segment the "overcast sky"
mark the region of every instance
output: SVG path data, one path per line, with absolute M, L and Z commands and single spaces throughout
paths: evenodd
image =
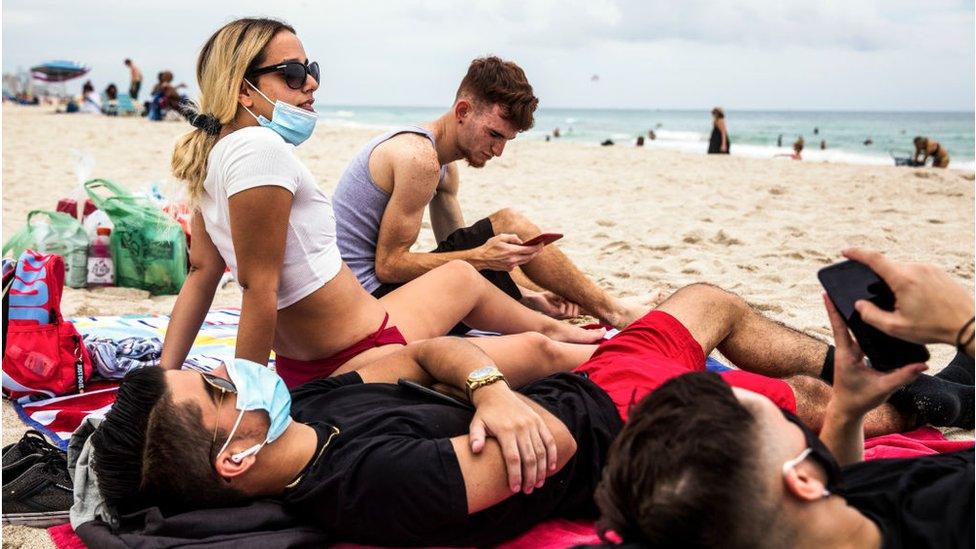
M 170 69 L 196 93 L 193 69 L 199 49 L 213 31 L 234 17 L 263 15 L 280 18 L 294 25 L 311 59 L 320 61 L 324 76 L 316 101 L 327 104 L 447 106 L 472 57 L 492 53 L 518 62 L 526 71 L 544 107 L 707 108 L 718 103 L 730 109 L 974 110 L 974 17 L 972 0 L 871 0 L 819 1 L 763 0 L 658 2 L 598 0 L 362 1 L 269 0 L 132 2 L 128 0 L 45 1 L 7 0 L 3 2 L 3 71 L 10 72 L 52 59 L 78 60 L 94 68 L 89 75 L 99 91 L 110 82 L 127 88 L 128 74 L 121 61 L 129 56 L 143 69 L 150 87 L 158 70 Z

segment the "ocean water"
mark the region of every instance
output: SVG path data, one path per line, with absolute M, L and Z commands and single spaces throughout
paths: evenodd
M 885 165 L 894 165 L 891 155 L 908 156 L 914 151 L 912 140 L 917 134 L 937 139 L 948 150 L 951 158 L 950 168 L 974 170 L 974 112 L 727 111 L 726 115 L 733 155 L 770 158 L 778 154 L 789 154 L 796 138 L 802 135 L 805 140 L 804 157 L 805 161 Z M 537 110 L 535 127 L 517 139 L 542 140 L 556 128 L 560 129 L 561 139 L 596 145 L 610 138 L 619 146 L 632 146 L 639 135 L 645 136 L 645 147 L 706 153 L 711 127 L 711 117 L 708 110 L 543 109 Z M 382 128 L 396 125 L 426 122 L 440 115 L 444 109 L 421 107 L 315 105 L 316 109 L 327 123 L 350 126 Z M 648 130 L 654 129 L 656 140 L 647 140 Z M 826 141 L 827 150 L 820 150 L 821 140 Z M 782 134 L 782 147 L 777 147 L 777 138 Z M 874 144 L 863 145 L 869 137 Z

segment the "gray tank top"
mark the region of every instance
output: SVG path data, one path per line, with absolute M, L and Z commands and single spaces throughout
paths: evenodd
M 375 256 L 379 227 L 390 196 L 377 185 L 369 173 L 368 163 L 373 150 L 382 143 L 399 134 L 412 133 L 423 135 L 429 139 L 434 147 L 435 141 L 430 131 L 417 126 L 404 126 L 393 129 L 370 140 L 354 157 L 341 176 L 333 194 L 333 206 L 336 220 L 338 245 L 342 258 L 348 265 L 364 288 L 372 294 L 381 284 L 375 273 Z M 446 165 L 440 169 L 439 183 L 443 181 L 446 171 Z

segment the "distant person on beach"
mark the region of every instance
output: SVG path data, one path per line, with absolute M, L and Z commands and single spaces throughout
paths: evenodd
M 80 112 L 100 114 L 101 112 L 101 101 L 90 79 L 83 84 L 82 91 L 82 96 Z
M 916 136 L 913 141 L 915 148 L 915 153 L 913 158 L 919 166 L 924 166 L 927 160 L 932 157 L 932 167 L 943 168 L 948 167 L 950 159 L 947 150 L 937 141 L 921 136 Z
M 116 86 L 114 83 L 110 83 L 105 90 L 104 93 L 106 101 L 102 105 L 102 110 L 104 114 L 111 115 L 118 115 L 118 91 Z
M 553 131 L 552 133 L 553 137 L 558 138 L 561 136 L 560 128 L 556 127 Z
M 290 387 L 353 370 L 412 341 L 444 335 L 462 319 L 477 329 L 517 335 L 487 339 L 483 351 L 498 364 L 515 361 L 536 362 L 539 368 L 569 369 L 593 353 L 592 345 L 575 345 L 565 342 L 592 343 L 603 338 L 604 330 L 585 330 L 526 309 L 490 284 L 468 263 L 455 260 L 430 271 L 381 301 L 365 291 L 339 255 L 334 215 L 329 198 L 293 150 L 312 136 L 318 117 L 312 106 L 320 75 L 318 63 L 310 62 L 292 27 L 272 19 L 238 19 L 223 26 L 208 39 L 198 57 L 199 105 L 184 112 L 194 129 L 178 139 L 171 161 L 174 176 L 185 183 L 193 209 L 189 273 L 173 308 L 160 362 L 164 369 L 179 370 L 210 307 L 219 281 L 228 266 L 242 289 L 241 314 L 235 356 L 265 366 L 272 350 L 276 353 L 276 373 Z
M 869 137 L 865 139 L 863 143 L 864 146 L 868 146 L 873 145 L 874 142 L 872 138 L 870 137 Z
M 648 131 L 648 138 L 651 140 L 655 140 L 656 138 L 656 134 L 654 130 L 652 129 Z
M 643 136 L 639 136 L 637 137 L 636 146 L 639 147 L 643 147 L 645 142 L 645 140 Z
M 609 138 L 601 142 L 601 146 L 612 146 L 614 145 L 614 141 L 611 139 Z
M 821 140 L 820 147 L 821 150 L 826 150 L 827 148 L 827 144 L 826 140 Z
M 136 101 L 141 87 L 143 76 L 141 70 L 136 66 L 132 60 L 128 58 L 124 60 L 124 64 L 130 71 L 130 79 L 129 94 L 132 100 Z
M 612 297 L 584 275 L 556 245 L 522 246 L 522 242 L 542 234 L 548 227 L 539 227 L 513 208 L 504 208 L 467 227 L 458 198 L 460 180 L 455 161 L 464 160 L 472 167 L 481 168 L 493 158 L 501 156 L 507 143 L 532 126 L 538 101 L 521 67 L 493 56 L 473 60 L 456 93 L 455 102 L 445 114 L 423 125 L 397 127 L 372 139 L 356 155 L 340 178 L 333 196 L 341 254 L 368 292 L 379 298 L 437 267 L 458 259 L 467 261 L 503 292 L 525 306 L 555 318 L 570 318 L 584 310 L 613 326 L 624 327 L 648 308 L 626 303 Z M 426 208 L 438 247 L 428 252 L 412 252 L 420 232 Z
M 813 132 L 814 135 L 819 135 L 819 129 L 818 127 L 814 127 Z
M 720 107 L 715 107 L 711 112 L 713 119 L 713 129 L 710 138 L 708 150 L 708 154 L 730 154 L 730 146 L 726 124 L 724 110 Z
M 777 138 L 777 147 L 782 147 L 783 135 L 781 134 L 779 134 Z
M 147 102 L 148 116 L 150 120 L 163 120 L 168 112 L 173 110 L 179 113 L 185 99 L 179 90 L 186 87 L 186 83 L 181 83 L 177 85 L 173 84 L 174 76 L 171 71 L 166 70 L 158 73 L 158 82 L 154 87 L 151 94 L 151 100 Z
M 803 136 L 799 136 L 797 140 L 793 143 L 793 154 L 777 154 L 773 157 L 788 157 L 794 160 L 802 160 L 802 153 L 805 143 Z

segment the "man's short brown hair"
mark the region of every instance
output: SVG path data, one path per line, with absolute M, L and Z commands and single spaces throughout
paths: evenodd
M 534 96 L 532 87 L 529 83 L 523 70 L 515 63 L 502 60 L 494 55 L 473 60 L 457 91 L 456 100 L 466 96 L 475 102 L 485 105 L 500 105 L 503 110 L 502 117 L 513 124 L 519 132 L 530 129 L 534 124 L 533 114 L 538 104 L 538 98 Z
M 775 514 L 760 472 L 759 433 L 756 419 L 735 397 L 730 387 L 714 373 L 701 372 L 685 374 L 669 380 L 630 410 L 628 422 L 610 449 L 602 480 L 594 496 L 602 515 L 596 527 L 603 538 L 611 530 L 627 542 L 645 544 L 654 547 L 725 548 L 754 548 L 790 546 L 782 543 Z

